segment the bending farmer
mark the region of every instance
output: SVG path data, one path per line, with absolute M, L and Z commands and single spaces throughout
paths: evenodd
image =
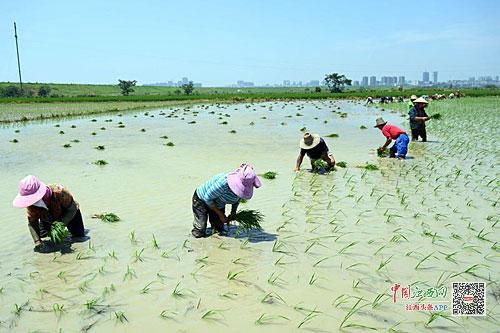
M 424 108 L 427 106 L 428 102 L 424 98 L 420 97 L 414 101 L 414 105 L 409 111 L 408 116 L 409 114 L 410 125 L 412 137 L 412 141 L 417 141 L 420 135 L 423 142 L 427 142 L 426 127 L 425 122 L 429 120 L 430 118 L 426 113 Z
M 405 159 L 408 149 L 409 140 L 408 136 L 405 131 L 394 125 L 390 125 L 381 118 L 377 118 L 375 127 L 381 129 L 382 133 L 386 138 L 386 141 L 383 146 L 379 147 L 377 151 L 384 151 L 394 139 L 395 141 L 394 145 L 390 149 L 390 154 L 389 156 L 393 158 L 396 157 L 399 159 Z
M 301 148 L 298 158 L 297 158 L 295 171 L 299 171 L 304 157 L 306 153 L 310 160 L 313 171 L 315 168 L 314 162 L 319 159 L 324 160 L 328 165 L 330 169 L 335 168 L 335 159 L 329 152 L 328 146 L 326 144 L 323 138 L 316 134 L 305 133 L 298 146 Z
M 197 238 L 206 237 L 207 220 L 209 221 L 213 229 L 222 234 L 224 233 L 224 223 L 229 223 L 236 213 L 238 205 L 241 199 L 247 200 L 252 198 L 253 194 L 253 187 L 257 188 L 261 187 L 261 182 L 251 166 L 243 163 L 239 168 L 229 174 L 223 173 L 215 175 L 196 189 L 192 199 L 192 208 L 194 216 L 192 235 Z M 232 207 L 230 215 L 226 218 L 224 206 L 231 203 Z
M 27 208 L 28 227 L 35 244 L 35 251 L 43 252 L 48 248 L 46 244 L 42 242 L 42 238 L 47 237 L 50 231 L 52 223 L 59 221 L 64 223 L 73 237 L 84 237 L 85 233 L 83 221 L 79 206 L 70 193 L 61 185 L 53 185 L 47 186 L 35 176 L 29 175 L 22 179 L 19 183 L 19 192 L 13 201 L 13 206 L 19 208 Z

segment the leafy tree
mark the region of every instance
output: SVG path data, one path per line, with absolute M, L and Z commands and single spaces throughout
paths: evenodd
M 40 86 L 37 93 L 39 97 L 47 97 L 49 94 L 51 90 L 50 86 L 45 85 L 41 85 L 43 86 Z
M 315 92 L 317 93 L 321 93 L 322 90 L 321 87 L 317 86 L 316 88 L 315 86 Z
M 345 85 L 351 85 L 352 81 L 345 76 L 338 73 L 331 73 L 333 74 L 328 74 L 326 75 L 324 80 L 327 87 L 328 87 L 331 92 L 342 92 L 344 88 Z
M 119 78 L 118 82 L 119 81 L 118 85 L 121 90 L 121 92 L 123 96 L 127 96 L 131 93 L 135 91 L 134 90 L 132 87 L 136 85 L 137 81 L 135 80 L 127 81 L 129 80 L 120 80 Z
M 181 87 L 186 95 L 189 95 L 193 93 L 194 89 L 194 85 L 192 81 L 190 81 L 187 83 L 182 85 Z
M 18 87 L 13 85 L 10 85 L 0 90 L 0 95 L 3 97 L 19 97 L 23 95 L 23 91 Z

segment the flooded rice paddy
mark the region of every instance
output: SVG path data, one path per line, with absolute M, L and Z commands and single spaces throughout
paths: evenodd
M 2 244 L 0 258 L 0 331 L 75 332 L 80 331 L 111 332 L 164 331 L 189 332 L 280 332 L 301 331 L 326 332 L 375 330 L 393 332 L 492 332 L 498 329 L 499 308 L 498 199 L 498 107 L 497 98 L 435 102 L 430 109 L 442 112 L 444 119 L 428 128 L 430 142 L 410 145 L 409 159 L 404 162 L 377 158 L 375 149 L 385 141 L 379 130 L 373 128 L 374 118 L 382 116 L 390 122 L 407 127 L 407 120 L 397 112 L 346 101 L 280 102 L 171 108 L 6 126 L 0 129 L 0 165 L 2 184 L 0 199 Z M 193 239 L 190 234 L 192 224 L 191 197 L 195 187 L 214 174 L 235 169 L 242 162 L 252 163 L 258 173 L 277 171 L 277 179 L 263 181 L 263 185 L 243 207 L 258 209 L 265 215 L 264 230 L 235 238 L 215 235 L 205 239 Z M 19 179 L 33 173 L 46 182 L 64 183 L 80 204 L 90 241 L 72 244 L 72 253 L 35 254 L 26 223 L 25 212 L 11 207 Z M 339 134 L 326 140 L 337 161 L 346 161 L 347 167 L 325 175 L 308 173 L 309 162 L 306 158 L 299 174 L 292 172 L 299 149 L 298 144 L 303 128 L 322 135 Z M 486 317 L 451 317 L 451 281 L 481 281 L 487 283 Z M 395 304 L 391 288 L 395 283 L 421 290 L 440 289 L 439 297 L 403 299 L 399 292 Z M 439 312 L 406 310 L 406 304 L 446 304 L 449 309 Z M 122 220 L 111 225 L 92 218 L 93 213 L 115 212 Z M 356 168 L 367 161 L 380 167 L 378 171 Z M 95 165 L 98 160 L 105 160 L 107 165 Z

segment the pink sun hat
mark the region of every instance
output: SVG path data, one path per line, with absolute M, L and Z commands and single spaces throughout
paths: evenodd
M 257 188 L 261 187 L 261 182 L 259 178 L 255 173 L 253 169 L 250 165 L 245 164 L 241 164 L 239 168 L 232 172 L 228 174 L 227 178 L 228 184 L 231 190 L 239 197 L 245 199 L 251 199 L 253 195 L 253 187 Z
M 20 181 L 18 186 L 19 192 L 13 201 L 13 206 L 19 208 L 25 208 L 33 204 L 43 198 L 45 194 L 47 189 L 46 185 L 42 182 L 36 177 L 32 175 L 28 175 Z

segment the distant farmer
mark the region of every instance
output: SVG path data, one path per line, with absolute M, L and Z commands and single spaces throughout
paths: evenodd
M 407 104 L 408 106 L 408 110 L 411 110 L 414 106 L 414 102 L 417 98 L 417 96 L 415 95 L 411 95 L 410 99 Z
M 253 194 L 253 187 L 257 188 L 261 187 L 261 182 L 251 166 L 246 164 L 242 164 L 239 168 L 229 174 L 225 173 L 217 174 L 201 185 L 195 191 L 192 200 L 192 208 L 194 216 L 192 235 L 197 238 L 206 237 L 207 219 L 210 223 L 212 229 L 222 234 L 225 234 L 224 224 L 230 222 L 236 213 L 240 200 L 243 199 L 247 200 L 252 198 Z M 229 216 L 225 216 L 225 204 L 233 205 Z
M 377 151 L 384 151 L 389 145 L 394 139 L 395 141 L 394 145 L 390 149 L 390 157 L 395 158 L 401 159 L 405 159 L 408 149 L 409 140 L 408 136 L 405 131 L 394 125 L 390 125 L 385 121 L 381 118 L 377 118 L 375 127 L 380 129 L 385 137 L 386 137 L 386 141 L 383 146 L 379 147 Z
M 307 155 L 310 159 L 311 164 L 313 171 L 315 168 L 314 161 L 321 159 L 325 161 L 328 165 L 330 169 L 335 168 L 335 160 L 333 156 L 329 152 L 328 146 L 326 144 L 323 138 L 316 134 L 305 133 L 298 146 L 301 148 L 298 158 L 297 158 L 295 171 L 299 171 L 305 155 Z
M 57 221 L 63 222 L 73 237 L 85 237 L 85 231 L 82 216 L 79 208 L 79 204 L 75 201 L 69 191 L 61 185 L 53 185 L 47 186 L 35 176 L 29 175 L 22 179 L 19 183 L 19 192 L 13 201 L 13 206 L 19 208 L 27 208 L 28 227 L 35 244 L 35 251 L 40 252 L 46 252 L 50 247 L 41 239 L 48 236 L 53 223 Z
M 373 98 L 370 96 L 368 96 L 365 104 L 367 105 L 369 104 L 373 104 Z
M 426 127 L 425 122 L 429 120 L 430 118 L 425 111 L 425 107 L 426 107 L 428 103 L 425 99 L 421 97 L 414 101 L 414 107 L 410 109 L 408 115 L 409 115 L 410 125 L 411 131 L 412 141 L 417 141 L 420 135 L 423 142 L 427 142 Z

